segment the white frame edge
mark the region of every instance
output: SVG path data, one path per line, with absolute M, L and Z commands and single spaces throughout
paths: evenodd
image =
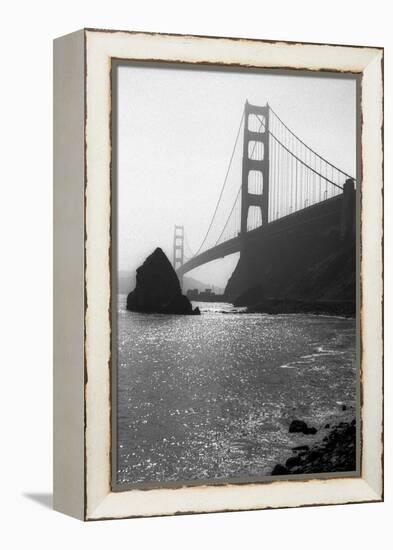
M 382 404 L 383 394 L 382 309 L 383 290 L 382 271 L 382 208 L 383 170 L 382 165 L 383 79 L 382 70 L 383 50 L 378 48 L 300 44 L 232 39 L 86 30 L 86 171 L 86 293 L 87 297 L 85 355 L 87 378 L 85 387 L 86 435 L 86 501 L 85 520 L 95 519 L 270 508 L 371 501 L 380 501 L 383 497 L 383 423 Z M 363 444 L 361 477 L 300 481 L 278 481 L 240 485 L 186 487 L 178 489 L 131 490 L 123 492 L 112 492 L 110 459 L 111 447 L 110 390 L 110 255 L 110 129 L 111 101 L 110 74 L 112 58 L 237 65 L 270 68 L 346 71 L 363 73 L 361 104 L 363 114 L 362 131 L 363 177 L 361 201 L 362 217 L 361 227 L 362 247 L 361 277 L 362 281 L 362 332 L 362 438 Z

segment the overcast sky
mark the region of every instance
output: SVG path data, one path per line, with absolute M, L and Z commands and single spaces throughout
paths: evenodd
M 117 95 L 118 107 L 117 141 L 118 195 L 118 265 L 120 270 L 135 270 L 157 246 L 161 247 L 172 261 L 173 224 L 184 224 L 188 242 L 192 249 L 197 249 L 208 227 L 226 172 L 239 124 L 245 100 L 258 105 L 269 103 L 285 123 L 312 148 L 341 169 L 356 176 L 356 80 L 318 76 L 304 76 L 169 68 L 128 66 L 119 66 Z M 237 261 L 237 254 L 193 270 L 190 275 L 204 282 L 224 287 Z M 237 149 L 221 211 L 222 219 L 227 216 L 240 183 L 241 165 L 241 147 Z

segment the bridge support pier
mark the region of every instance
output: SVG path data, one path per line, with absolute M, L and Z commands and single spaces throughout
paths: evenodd
M 356 194 L 354 180 L 350 178 L 346 180 L 343 189 L 343 195 L 341 215 L 340 232 L 340 239 L 343 240 L 347 238 L 352 238 L 355 236 L 356 224 Z
M 184 260 L 184 226 L 176 225 L 174 227 L 173 252 L 173 267 L 175 271 L 180 267 L 183 266 Z M 178 275 L 179 281 L 182 288 L 183 281 L 183 275 Z
M 249 208 L 252 206 L 257 206 L 261 213 L 262 225 L 268 224 L 269 206 L 269 106 L 260 106 L 252 105 L 246 101 L 245 106 L 244 136 L 243 143 L 242 185 L 241 220 L 241 226 L 240 230 L 242 234 L 247 233 L 247 224 Z M 259 172 L 262 176 L 262 192 L 259 194 L 249 192 L 249 185 L 250 173 L 254 171 Z M 262 158 L 254 159 L 252 154 L 257 143 L 263 144 L 263 153 Z M 255 115 L 255 120 L 259 126 L 258 130 L 250 129 L 250 116 Z

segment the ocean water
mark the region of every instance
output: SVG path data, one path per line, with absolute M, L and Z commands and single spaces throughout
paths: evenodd
M 357 378 L 355 320 L 330 316 L 242 314 L 240 309 L 224 303 L 195 303 L 202 311 L 202 316 L 149 315 L 125 311 L 125 296 L 119 296 L 118 317 L 117 460 L 117 483 L 158 483 L 269 476 L 275 464 L 289 458 L 292 446 L 312 443 L 315 436 L 287 433 L 291 420 L 298 418 L 317 428 L 320 437 L 325 424 L 345 415 L 355 417 Z M 341 412 L 345 403 L 346 413 Z

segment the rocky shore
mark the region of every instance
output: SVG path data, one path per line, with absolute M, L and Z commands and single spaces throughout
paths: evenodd
M 254 305 L 248 305 L 247 310 L 248 313 L 286 314 L 303 313 L 307 313 L 325 315 L 330 315 L 350 317 L 354 317 L 356 312 L 356 306 L 355 301 L 349 300 L 337 300 L 325 301 L 317 300 L 311 301 L 287 299 L 265 299 Z
M 292 455 L 286 460 L 285 464 L 276 464 L 270 475 L 285 475 L 319 473 L 350 472 L 356 470 L 356 419 L 349 421 L 343 421 L 331 426 L 327 424 L 323 427 L 326 435 L 311 445 L 299 445 L 292 448 Z M 298 421 L 294 421 L 298 423 L 297 433 L 302 427 L 302 433 L 313 433 L 304 422 Z

